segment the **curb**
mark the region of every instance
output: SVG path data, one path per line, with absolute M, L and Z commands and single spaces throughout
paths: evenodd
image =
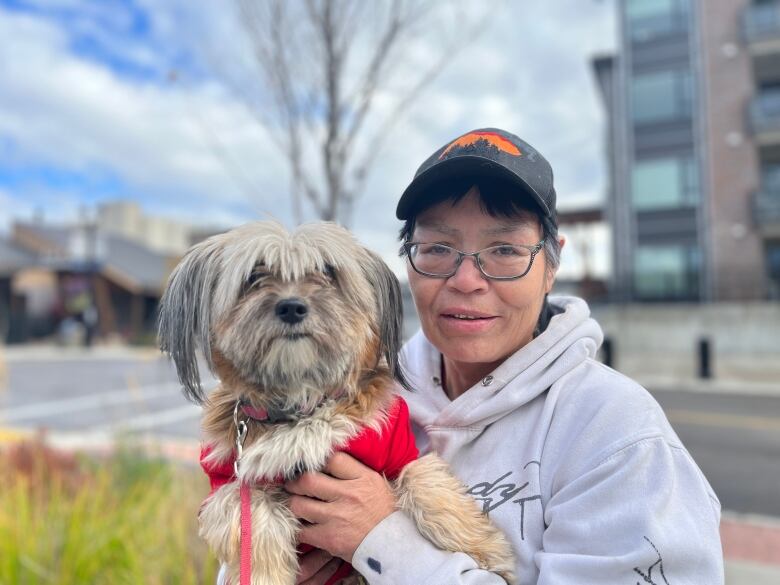
M 122 345 L 110 346 L 96 346 L 89 348 L 52 345 L 34 345 L 0 346 L 0 360 L 9 363 L 29 361 L 67 361 L 113 359 L 126 359 L 149 360 L 164 356 L 157 347 L 145 346 L 126 346 Z
M 710 380 L 664 378 L 660 377 L 637 377 L 636 379 L 642 386 L 651 391 L 666 392 L 680 392 L 726 394 L 739 396 L 744 395 L 767 396 L 780 396 L 780 383 L 769 381 L 755 381 L 710 379 Z
M 65 450 L 101 454 L 109 454 L 119 446 L 127 444 L 149 456 L 160 457 L 180 463 L 198 465 L 200 454 L 200 441 L 189 439 L 170 438 L 155 436 L 134 436 L 130 438 L 117 437 L 107 433 L 76 434 L 66 433 L 48 433 L 45 440 L 49 445 Z
M 745 513 L 728 510 L 723 510 L 721 516 L 721 520 L 730 522 L 764 526 L 780 530 L 780 517 L 751 513 Z
M 0 445 L 13 443 L 38 438 L 51 448 L 71 452 L 79 452 L 96 455 L 110 455 L 118 446 L 129 445 L 147 455 L 155 457 L 161 457 L 175 462 L 195 465 L 199 463 L 200 451 L 200 440 L 153 436 L 140 436 L 124 437 L 105 432 L 73 433 L 48 431 L 44 432 L 4 427 L 0 427 Z

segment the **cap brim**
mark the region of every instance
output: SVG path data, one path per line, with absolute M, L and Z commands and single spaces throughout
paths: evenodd
M 550 210 L 541 196 L 522 178 L 505 167 L 488 158 L 471 155 L 461 155 L 440 162 L 416 176 L 403 193 L 397 205 L 396 215 L 399 220 L 406 220 L 418 210 L 423 208 L 439 194 L 429 189 L 434 185 L 441 182 L 462 179 L 475 179 L 484 178 L 499 179 L 519 187 L 521 191 L 534 199 L 538 204 L 545 215 L 550 216 Z

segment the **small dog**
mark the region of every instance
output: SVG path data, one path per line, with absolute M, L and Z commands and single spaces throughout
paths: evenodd
M 358 438 L 379 438 L 393 421 L 409 426 L 407 418 L 397 416 L 407 408 L 395 391 L 403 380 L 397 359 L 401 332 L 401 295 L 397 279 L 377 255 L 358 244 L 348 231 L 331 223 L 307 224 L 290 233 L 276 222 L 256 222 L 213 237 L 193 247 L 172 273 L 160 305 L 159 346 L 172 357 L 186 397 L 204 405 L 205 466 L 220 468 L 225 476 L 202 506 L 199 518 L 201 535 L 228 569 L 229 583 L 237 585 L 240 572 L 242 485 L 252 487 L 245 506 L 251 507 L 251 582 L 256 585 L 294 585 L 298 567 L 297 536 L 300 521 L 291 514 L 281 482 L 303 472 L 322 469 L 334 450 L 347 450 Z M 386 474 L 397 497 L 398 508 L 409 514 L 425 537 L 442 549 L 467 553 L 484 568 L 499 573 L 512 584 L 514 561 L 509 542 L 488 520 L 439 458 L 428 454 Z M 221 383 L 207 399 L 201 387 L 195 349 L 200 349 Z

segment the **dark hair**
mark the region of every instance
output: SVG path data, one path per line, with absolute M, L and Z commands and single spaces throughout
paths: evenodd
M 478 188 L 481 209 L 492 217 L 511 218 L 530 213 L 535 216 L 540 223 L 544 240 L 545 261 L 548 270 L 555 270 L 559 267 L 561 249 L 558 237 L 557 221 L 555 217 L 551 218 L 545 215 L 538 204 L 530 195 L 518 190 L 517 186 L 500 180 L 483 178 L 473 178 L 439 182 L 431 187 L 411 216 L 406 219 L 399 233 L 399 238 L 403 244 L 410 240 L 415 228 L 417 215 L 442 201 L 450 201 L 454 204 L 463 199 L 474 185 Z M 402 245 L 399 255 L 404 256 L 406 252 Z

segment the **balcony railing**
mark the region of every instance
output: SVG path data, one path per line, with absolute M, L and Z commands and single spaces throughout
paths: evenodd
M 771 39 L 780 39 L 780 1 L 766 4 L 751 5 L 746 8 L 743 19 L 743 24 L 745 39 L 750 43 Z
M 644 302 L 673 302 L 696 301 L 701 300 L 700 285 L 700 274 L 697 270 L 688 269 L 680 271 L 666 271 L 662 270 L 648 271 L 639 271 L 634 267 L 632 287 L 632 298 L 637 301 Z
M 662 39 L 667 40 L 670 36 L 683 35 L 688 31 L 688 13 L 683 11 L 676 11 L 671 13 L 629 20 L 628 25 L 629 35 L 633 43 L 643 43 Z

